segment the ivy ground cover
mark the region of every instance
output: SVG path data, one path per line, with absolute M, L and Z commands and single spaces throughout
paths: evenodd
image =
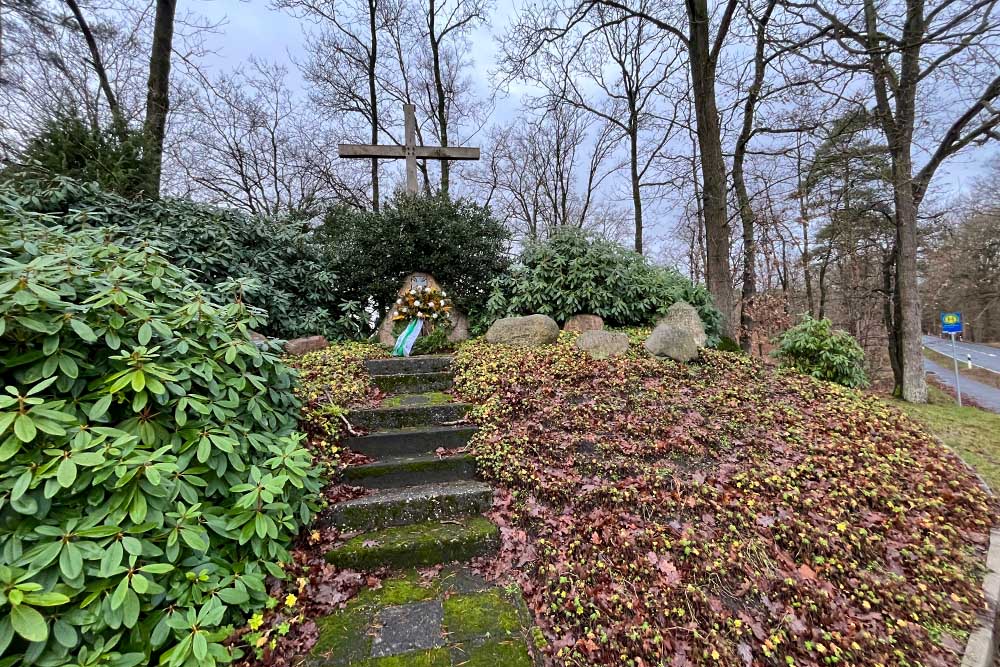
M 996 517 L 995 503 L 963 464 L 912 421 L 877 398 L 801 376 L 781 373 L 738 355 L 706 351 L 701 363 L 684 366 L 643 356 L 636 346 L 627 358 L 591 361 L 575 350 L 566 334 L 557 346 L 532 350 L 468 344 L 457 354 L 457 393 L 479 405 L 473 416 L 483 428 L 473 443 L 483 472 L 504 490 L 495 515 L 506 539 L 496 567 L 519 579 L 548 641 L 546 651 L 557 665 L 957 665 L 967 632 L 982 604 L 980 585 L 988 529 Z

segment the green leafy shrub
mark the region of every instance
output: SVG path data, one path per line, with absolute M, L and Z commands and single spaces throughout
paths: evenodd
M 264 605 L 266 575 L 280 576 L 290 540 L 314 515 L 319 481 L 311 456 L 294 432 L 299 403 L 292 393 L 292 372 L 273 355 L 248 342 L 248 328 L 255 325 L 254 313 L 239 301 L 217 306 L 186 272 L 172 265 L 150 243 L 127 248 L 107 239 L 115 230 L 66 231 L 53 223 L 71 216 L 27 214 L 7 200 L 0 211 L 0 381 L 0 545 L 0 654 L 17 664 L 202 666 L 227 661 L 232 652 L 221 643 L 248 614 Z
M 544 241 L 527 243 L 513 271 L 494 282 L 485 315 L 485 324 L 499 317 L 543 313 L 563 323 L 575 314 L 586 313 L 600 315 L 609 326 L 644 326 L 654 324 L 674 302 L 684 300 L 697 308 L 712 343 L 718 340 L 721 326 L 721 315 L 713 305 L 707 289 L 693 283 L 674 270 L 651 265 L 644 257 L 613 242 L 575 229 L 561 231 Z
M 439 327 L 430 333 L 417 338 L 411 351 L 411 355 L 422 355 L 439 354 L 452 351 L 454 350 L 454 345 L 448 338 L 449 332 L 443 328 Z
M 144 140 L 141 132 L 124 131 L 124 136 L 111 129 L 96 129 L 76 115 L 58 116 L 50 121 L 39 134 L 31 139 L 18 157 L 19 164 L 5 169 L 2 175 L 4 180 L 19 179 L 31 174 L 59 174 L 84 182 L 95 182 L 103 189 L 128 197 L 139 196 L 148 183 L 143 153 Z
M 461 311 L 468 312 L 486 302 L 491 281 L 509 267 L 508 251 L 509 233 L 502 223 L 493 218 L 488 208 L 467 200 L 452 200 L 442 195 L 426 197 L 399 194 L 384 205 L 379 213 L 363 212 L 351 209 L 335 209 L 328 214 L 321 231 L 334 258 L 333 266 L 346 300 L 368 303 L 381 316 L 388 311 L 405 276 L 418 270 L 432 274 Z
M 829 319 L 817 320 L 805 313 L 800 323 L 783 333 L 778 340 L 778 347 L 773 353 L 783 365 L 815 378 L 837 383 L 849 387 L 862 387 L 867 385 L 867 378 L 864 369 L 864 352 L 858 342 L 846 332 L 833 329 Z
M 743 351 L 739 344 L 734 339 L 723 336 L 715 347 L 715 349 L 723 352 L 742 353 Z
M 43 214 L 44 223 L 64 226 L 71 230 L 98 227 L 113 227 L 121 240 L 154 241 L 174 264 L 191 271 L 197 280 L 208 290 L 233 279 L 243 283 L 246 302 L 267 311 L 267 320 L 257 322 L 261 332 L 284 339 L 320 333 L 332 339 L 357 336 L 363 316 L 356 304 L 345 303 L 327 251 L 302 224 L 248 216 L 242 213 L 178 199 L 130 200 L 103 190 L 99 186 L 63 177 L 36 176 L 5 183 L 0 189 L 0 200 L 8 200 L 7 209 Z

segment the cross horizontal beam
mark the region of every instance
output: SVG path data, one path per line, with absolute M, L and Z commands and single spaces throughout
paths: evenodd
M 355 144 L 339 144 L 338 149 L 340 158 L 369 158 L 392 159 L 403 159 L 407 157 L 406 146 Z M 414 156 L 418 159 L 454 160 L 480 160 L 480 148 L 453 147 L 414 146 Z

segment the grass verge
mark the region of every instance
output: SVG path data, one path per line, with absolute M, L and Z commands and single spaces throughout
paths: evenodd
M 964 460 L 978 471 L 995 492 L 1000 492 L 1000 415 L 970 407 L 957 407 L 953 399 L 941 390 L 932 386 L 929 390 L 929 404 L 917 405 L 895 400 L 897 407 L 922 424 L 934 435 L 960 455 Z

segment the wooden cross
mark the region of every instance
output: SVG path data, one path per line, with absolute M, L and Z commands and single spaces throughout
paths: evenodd
M 405 145 L 338 144 L 339 158 L 406 159 L 406 192 L 417 193 L 417 159 L 456 160 L 480 160 L 480 149 L 465 147 L 416 146 L 415 104 L 404 104 L 405 138 Z

